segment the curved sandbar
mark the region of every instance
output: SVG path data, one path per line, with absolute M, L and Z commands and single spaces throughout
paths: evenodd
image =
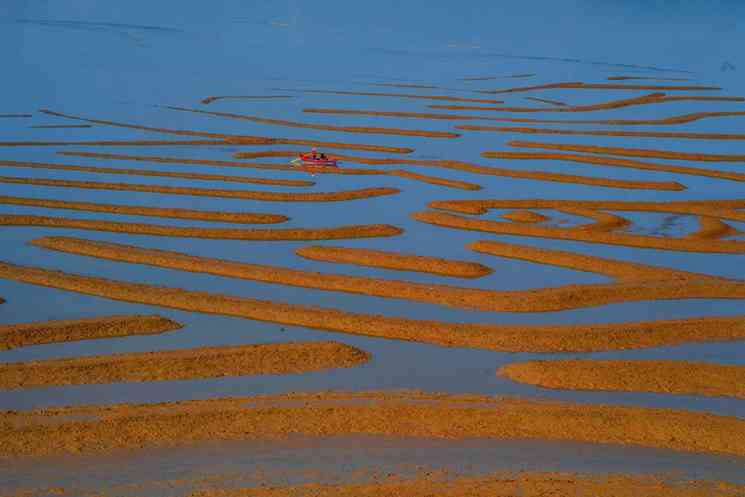
M 5 325 L 0 326 L 0 350 L 5 350 L 34 345 L 129 336 L 136 335 L 153 335 L 181 329 L 182 325 L 176 322 L 157 315 L 125 315 L 121 316 L 108 316 L 71 320 L 61 320 Z
M 18 161 L 0 160 L 0 167 L 8 167 L 38 169 L 72 171 L 99 174 L 130 175 L 148 177 L 160 177 L 207 181 L 215 181 L 248 184 L 273 185 L 280 186 L 301 187 L 314 186 L 315 182 L 303 180 L 295 180 L 260 178 L 230 175 L 222 175 L 199 173 L 182 173 L 166 171 L 156 171 L 141 169 L 125 169 L 89 166 L 56 164 L 24 161 Z
M 715 133 L 671 132 L 633 131 L 603 130 L 575 130 L 540 128 L 517 127 L 480 126 L 478 125 L 456 125 L 456 129 L 475 131 L 491 131 L 507 133 L 514 133 L 544 135 L 600 136 L 621 137 L 664 138 L 685 139 L 714 140 L 745 140 L 745 134 Z
M 561 83 L 556 83 L 523 87 L 518 87 L 500 90 L 482 90 L 477 93 L 492 94 L 515 93 L 531 91 L 551 89 L 588 89 L 611 90 L 647 90 L 670 91 L 697 91 L 701 90 L 708 91 L 722 90 L 722 87 L 712 86 L 690 85 L 635 85 L 631 84 L 597 83 L 591 84 L 580 82 L 563 82 Z
M 511 221 L 523 223 L 537 223 L 547 221 L 550 219 L 548 217 L 536 212 L 528 210 L 519 210 L 511 211 L 501 215 L 500 217 Z
M 0 226 L 41 226 L 51 228 L 64 228 L 159 236 L 217 239 L 270 241 L 305 240 L 335 240 L 351 238 L 385 237 L 398 235 L 403 232 L 400 228 L 383 224 L 351 225 L 329 228 L 277 228 L 273 229 L 265 228 L 212 228 L 171 226 L 151 224 L 82 219 L 25 215 L 0 215 Z
M 264 118 L 255 116 L 240 114 L 220 112 L 211 112 L 188 108 L 169 106 L 163 106 L 164 108 L 172 110 L 203 114 L 211 116 L 239 120 L 244 120 L 262 124 L 275 125 L 289 127 L 351 133 L 374 134 L 438 138 L 456 138 L 461 135 L 457 133 L 423 130 L 415 130 L 392 128 L 341 126 L 319 124 L 313 123 L 306 123 L 284 120 Z
M 370 198 L 400 193 L 399 189 L 387 187 L 369 188 L 336 192 L 319 192 L 297 193 L 264 191 L 217 189 L 189 187 L 179 187 L 126 183 L 117 183 L 37 178 L 12 177 L 0 176 L 0 183 L 88 189 L 99 190 L 126 191 L 210 197 L 279 202 L 334 202 Z
M 330 342 L 303 342 L 214 347 L 135 353 L 128 353 L 0 364 L 0 389 L 25 389 L 52 386 L 184 380 L 237 376 L 298 373 L 336 368 L 347 368 L 356 366 L 369 361 L 369 354 L 348 345 Z
M 537 148 L 551 150 L 558 150 L 599 154 L 617 155 L 629 157 L 657 158 L 662 159 L 680 160 L 710 162 L 745 162 L 745 155 L 741 154 L 717 154 L 695 153 L 680 152 L 657 150 L 614 147 L 593 146 L 569 144 L 558 144 L 540 143 L 514 140 L 508 142 L 508 145 L 516 147 L 533 148 Z
M 387 172 L 387 175 L 401 177 L 407 179 L 418 181 L 430 184 L 472 191 L 482 190 L 482 186 L 473 183 L 421 174 L 403 170 L 392 170 Z
M 304 140 L 224 134 L 186 130 L 152 127 L 113 121 L 85 118 L 56 112 L 42 108 L 40 112 L 54 116 L 96 124 L 167 134 L 182 136 L 195 136 L 220 140 L 221 144 L 228 143 L 246 145 L 291 144 L 356 150 L 377 151 L 392 153 L 411 153 L 413 149 L 408 148 L 361 144 L 349 144 L 345 143 Z
M 612 76 L 605 79 L 612 81 L 616 81 L 637 80 L 660 81 L 690 81 L 690 78 L 663 78 L 659 77 L 637 76 Z
M 476 438 L 499 439 L 534 439 L 630 445 L 694 452 L 706 452 L 740 456 L 745 455 L 745 421 L 732 417 L 669 409 L 567 403 L 522 399 L 497 399 L 489 396 L 410 392 L 314 392 L 267 396 L 225 398 L 153 404 L 124 404 L 57 407 L 0 413 L 0 459 L 74 453 L 92 454 L 117 449 L 134 449 L 178 446 L 226 440 L 274 440 L 300 435 L 319 437 L 351 435 L 453 439 Z
M 698 168 L 666 164 L 660 164 L 613 157 L 603 157 L 553 152 L 501 152 L 490 151 L 480 154 L 486 158 L 521 160 L 557 160 L 585 164 L 619 167 L 625 167 L 634 169 L 659 171 L 737 181 L 745 181 L 745 174 L 719 170 Z M 511 146 L 524 146 L 530 148 L 538 148 L 535 144 L 525 145 L 526 142 L 513 142 Z
M 587 125 L 591 124 L 604 125 L 617 125 L 621 126 L 636 125 L 672 125 L 683 124 L 697 121 L 702 119 L 718 117 L 736 117 L 745 116 L 745 111 L 739 111 L 737 112 L 702 112 L 685 114 L 666 118 L 654 119 L 616 119 L 594 120 L 578 120 L 544 119 L 518 118 L 497 117 L 489 118 L 481 117 L 480 120 L 487 120 L 507 122 L 553 124 Z
M 584 229 L 583 226 L 566 228 L 540 225 L 523 225 L 516 223 L 474 219 L 441 212 L 427 211 L 414 213 L 410 216 L 416 220 L 433 225 L 451 228 L 501 234 L 578 241 L 593 243 L 663 250 L 702 253 L 723 253 L 736 254 L 745 253 L 745 242 L 730 240 L 704 240 L 692 238 L 667 238 L 618 232 L 614 232 Z
M 740 497 L 745 494 L 745 486 L 718 481 L 683 480 L 665 475 L 633 475 L 615 474 L 609 475 L 523 471 L 507 470 L 489 474 L 463 475 L 446 470 L 440 471 L 429 469 L 414 474 L 406 473 L 402 475 L 388 473 L 364 482 L 358 481 L 343 483 L 310 483 L 275 486 L 268 484 L 246 488 L 219 488 L 199 489 L 188 497 L 292 497 L 309 496 L 308 491 L 312 489 L 313 496 L 334 497 L 370 497 L 393 496 L 418 497 L 565 497 L 586 496 L 619 497 L 642 496 L 667 497 Z M 368 472 L 372 475 L 380 474 L 379 468 L 371 468 Z
M 499 369 L 498 374 L 503 375 L 515 381 L 552 389 L 564 389 L 663 393 L 681 395 L 722 396 L 745 399 L 745 366 L 668 360 L 557 360 L 555 361 L 535 361 L 509 364 Z
M 336 309 L 282 303 L 113 280 L 0 262 L 0 278 L 118 300 L 198 312 L 225 315 L 349 334 L 427 343 L 447 347 L 465 347 L 510 352 L 584 352 L 641 348 L 695 342 L 730 341 L 745 339 L 745 320 L 744 316 L 696 318 L 681 320 L 551 326 L 503 326 L 490 324 L 448 323 L 348 312 Z M 557 310 L 581 307 L 585 303 L 577 302 L 576 293 L 569 291 L 566 299 L 547 300 L 539 295 L 534 304 L 544 306 L 544 310 Z M 745 287 L 721 281 L 709 281 L 710 293 L 730 292 L 730 297 L 739 291 L 739 298 L 745 298 Z M 516 300 L 514 291 L 506 302 L 517 308 L 525 304 Z M 525 291 L 519 295 L 529 297 L 535 291 Z M 690 281 L 678 288 L 687 289 L 692 286 Z M 528 312 L 536 312 L 535 306 L 529 306 Z
M 362 96 L 385 97 L 413 99 L 447 101 L 466 102 L 483 103 L 498 104 L 505 102 L 501 100 L 469 98 L 435 95 L 408 94 L 398 93 L 361 92 L 345 91 L 323 90 L 302 89 L 298 90 L 292 90 L 307 93 L 328 94 L 350 96 Z
M 210 96 L 203 99 L 201 101 L 202 104 L 207 105 L 213 102 L 218 100 L 229 99 L 240 99 L 259 100 L 284 99 L 290 99 L 295 97 L 288 95 L 256 95 L 252 96 L 250 95 L 248 96 Z
M 388 269 L 402 271 L 414 271 L 453 277 L 466 278 L 478 278 L 493 273 L 492 269 L 480 263 L 401 253 L 376 250 L 344 247 L 320 246 L 308 246 L 299 248 L 295 252 L 298 256 L 317 261 L 330 262 Z
M 103 212 L 115 214 L 171 218 L 242 224 L 272 224 L 281 223 L 290 219 L 286 216 L 276 214 L 260 213 L 208 211 L 174 208 L 145 207 L 125 205 L 70 201 L 53 199 L 44 199 L 4 196 L 0 196 L 0 204 L 16 205 L 95 212 Z

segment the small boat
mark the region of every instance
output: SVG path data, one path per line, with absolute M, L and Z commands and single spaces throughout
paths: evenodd
M 313 158 L 312 154 L 302 154 L 296 159 L 292 163 L 299 163 L 303 166 L 324 167 L 338 167 L 336 159 L 326 158 L 323 159 L 319 157 Z

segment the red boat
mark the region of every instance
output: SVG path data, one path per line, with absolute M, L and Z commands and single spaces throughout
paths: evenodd
M 300 162 L 303 166 L 326 167 L 338 167 L 336 159 L 326 158 L 321 158 L 317 156 L 315 158 L 309 153 L 307 154 L 301 154 L 294 162 Z

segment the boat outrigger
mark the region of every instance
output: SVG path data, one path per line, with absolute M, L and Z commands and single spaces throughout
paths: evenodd
M 315 167 L 338 167 L 337 160 L 329 157 L 322 153 L 318 154 L 317 150 L 313 148 L 310 153 L 302 153 L 295 159 L 290 162 L 296 165 Z

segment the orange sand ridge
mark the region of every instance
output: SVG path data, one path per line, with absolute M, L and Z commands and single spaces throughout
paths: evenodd
M 497 372 L 515 381 L 552 389 L 597 390 L 610 391 L 648 392 L 684 395 L 723 396 L 745 399 L 745 366 L 666 360 L 559 360 L 555 361 L 536 361 L 508 364 Z
M 393 252 L 356 248 L 321 246 L 305 246 L 294 251 L 297 255 L 305 258 L 319 261 L 349 264 L 403 271 L 413 271 L 462 278 L 477 278 L 493 273 L 492 269 L 479 263 Z
M 514 93 L 550 89 L 596 89 L 605 90 L 609 89 L 616 90 L 647 90 L 680 91 L 715 90 L 721 90 L 722 88 L 715 86 L 687 85 L 646 85 L 612 84 L 605 83 L 595 84 L 591 84 L 580 82 L 565 82 L 513 88 L 499 90 L 483 90 L 478 93 L 492 94 Z
M 299 193 L 264 191 L 221 189 L 151 185 L 146 184 L 118 183 L 16 177 L 0 176 L 0 183 L 17 184 L 100 190 L 125 191 L 155 193 L 175 195 L 183 195 L 279 202 L 335 202 L 370 198 L 401 193 L 398 189 L 389 187 L 369 188 L 336 192 L 319 192 Z
M 554 124 L 586 125 L 590 124 L 628 126 L 631 125 L 675 125 L 689 123 L 708 118 L 725 117 L 738 117 L 745 116 L 745 111 L 737 111 L 735 112 L 702 112 L 686 114 L 657 119 L 615 119 L 593 120 L 578 120 L 544 119 L 516 118 L 498 117 L 489 118 L 483 117 L 479 117 L 480 120 L 487 120 L 509 122 L 531 123 Z
M 0 141 L 0 147 L 13 147 L 60 146 L 113 146 L 117 147 L 122 146 L 186 146 L 209 145 L 226 145 L 230 143 L 224 140 L 95 140 L 93 141 Z M 265 144 L 270 144 L 270 141 Z
M 63 320 L 27 323 L 0 326 L 0 351 L 20 347 L 43 344 L 139 335 L 152 335 L 180 329 L 182 325 L 171 320 L 155 315 L 127 315 L 123 316 L 108 316 L 71 320 Z
M 172 110 L 204 114 L 212 116 L 238 120 L 244 120 L 262 124 L 276 125 L 290 127 L 331 131 L 352 133 L 375 134 L 438 138 L 458 138 L 460 134 L 449 132 L 422 130 L 415 130 L 391 128 L 367 127 L 341 126 L 306 123 L 284 120 L 272 119 L 255 116 L 241 114 L 218 112 L 209 112 L 196 109 L 168 106 L 163 107 Z
M 220 139 L 224 142 L 246 145 L 289 144 L 313 146 L 332 148 L 387 152 L 392 153 L 409 153 L 414 150 L 407 148 L 360 144 L 353 144 L 307 140 L 300 140 L 280 138 L 259 137 L 240 135 L 230 135 L 215 133 L 152 127 L 113 121 L 86 118 L 65 114 L 44 109 L 39 112 L 54 116 L 97 124 L 167 134 L 183 136 L 196 136 L 204 138 Z
M 185 237 L 196 238 L 242 240 L 278 241 L 297 240 L 334 240 L 350 238 L 386 237 L 402 234 L 402 230 L 394 226 L 381 224 L 351 225 L 328 228 L 212 228 L 173 226 L 151 224 L 68 218 L 26 215 L 0 215 L 0 226 L 42 226 L 52 228 L 66 228 L 159 236 Z
M 177 402 L 145 405 L 127 404 L 47 408 L 25 411 L 0 411 L 0 459 L 74 453 L 93 454 L 118 449 L 134 449 L 181 446 L 223 440 L 274 440 L 294 436 L 328 437 L 340 435 L 361 435 L 395 437 L 421 437 L 447 439 L 481 438 L 494 439 L 537 439 L 630 445 L 694 452 L 707 452 L 740 456 L 745 455 L 745 421 L 735 418 L 679 410 L 494 398 L 486 396 L 412 392 L 367 392 L 353 393 L 321 392 Z
M 166 171 L 156 171 L 140 169 L 125 169 L 101 167 L 32 162 L 26 161 L 18 161 L 0 160 L 0 167 L 9 167 L 84 172 L 100 174 L 133 175 L 147 177 L 159 177 L 209 181 L 216 181 L 247 184 L 276 185 L 280 186 L 301 187 L 314 186 L 315 182 L 303 180 L 295 180 L 262 178 L 196 173 L 181 173 Z
M 745 320 L 741 317 L 715 317 L 680 320 L 638 322 L 567 326 L 504 326 L 488 324 L 446 323 L 348 312 L 336 309 L 271 302 L 254 299 L 119 281 L 4 263 L 0 263 L 0 278 L 118 300 L 198 312 L 225 315 L 344 333 L 427 343 L 448 347 L 468 347 L 511 352 L 583 352 L 652 347 L 694 342 L 742 340 L 745 336 Z M 536 295 L 536 291 L 521 292 L 521 296 L 533 296 L 534 301 L 527 303 L 505 297 L 506 306 L 522 308 L 528 311 L 576 308 L 587 304 L 589 298 L 608 300 L 601 292 L 586 292 L 584 302 L 578 302 L 571 288 L 546 291 L 557 295 L 549 299 Z M 739 298 L 745 297 L 745 288 L 712 278 L 708 291 L 715 294 L 739 292 Z M 679 288 L 687 292 L 692 286 L 703 287 L 704 283 L 694 285 L 686 280 Z M 645 284 L 640 287 L 653 292 L 658 285 Z M 560 298 L 563 293 L 568 294 L 566 299 Z M 614 288 L 608 293 L 618 293 Z
M 536 223 L 543 222 L 549 220 L 549 218 L 541 214 L 528 210 L 515 210 L 501 215 L 501 217 L 510 221 L 525 223 Z
M 281 223 L 290 219 L 286 216 L 276 214 L 260 213 L 208 211 L 174 208 L 129 206 L 125 205 L 79 202 L 51 199 L 26 198 L 22 197 L 0 196 L 0 204 L 17 205 L 96 212 L 103 212 L 117 214 L 172 218 L 242 224 L 272 224 Z
M 336 95 L 355 96 L 390 97 L 395 98 L 414 99 L 431 100 L 450 101 L 463 102 L 486 103 L 496 104 L 505 103 L 501 100 L 468 98 L 448 96 L 411 94 L 395 93 L 361 92 L 324 90 L 315 90 L 305 89 L 303 90 L 291 90 L 307 93 L 330 94 Z
M 105 384 L 125 382 L 165 381 L 268 374 L 287 374 L 357 366 L 369 360 L 368 354 L 354 347 L 334 342 L 296 342 L 286 343 L 215 347 L 106 355 L 0 364 L 0 389 L 22 389 L 51 386 L 91 384 Z
M 195 491 L 190 497 L 419 497 L 571 497 L 579 496 L 632 497 L 739 497 L 745 494 L 745 486 L 722 482 L 681 480 L 663 476 L 647 475 L 586 475 L 571 473 L 512 471 L 505 471 L 479 476 L 453 474 L 447 471 L 425 471 L 412 476 L 382 475 L 367 482 L 339 483 L 308 483 L 285 486 L 262 485 L 249 488 L 212 488 Z
M 708 140 L 745 140 L 745 134 L 713 133 L 673 132 L 631 131 L 603 130 L 575 130 L 521 127 L 507 127 L 464 125 L 456 125 L 456 129 L 475 131 L 493 131 L 507 133 L 514 133 L 548 135 L 597 136 L 659 138 L 691 139 Z

